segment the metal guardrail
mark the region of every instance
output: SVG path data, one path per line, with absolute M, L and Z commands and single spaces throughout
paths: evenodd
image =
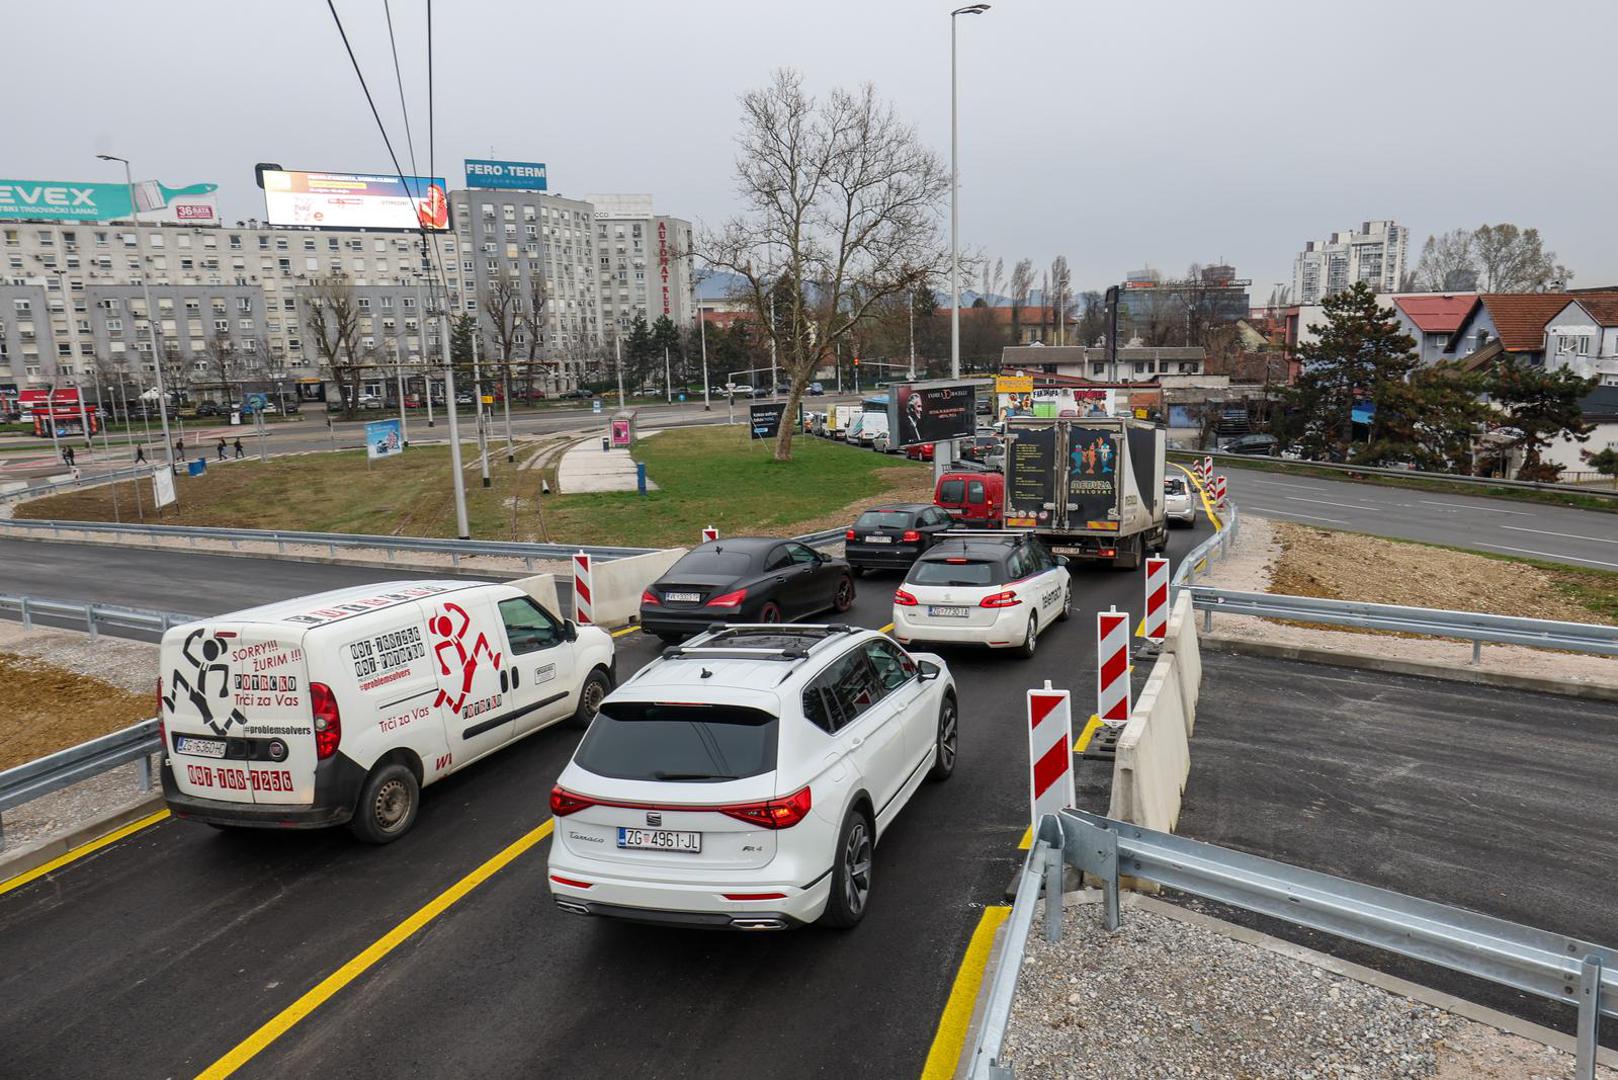
M 1187 554 L 1176 569 L 1171 580 L 1171 590 L 1193 583 L 1198 572 L 1204 572 L 1213 560 L 1228 555 L 1230 545 L 1238 535 L 1240 518 L 1238 506 L 1233 502 L 1228 501 L 1223 509 L 1224 526 Z
M 49 483 L 22 487 L 17 489 L 0 492 L 0 502 L 11 500 L 28 500 L 61 492 L 81 489 L 117 481 L 137 479 L 149 476 L 152 470 L 150 465 L 131 465 L 107 471 Z
M 1501 479 L 1460 474 L 1438 473 L 1416 470 L 1361 466 L 1328 462 L 1298 460 L 1276 457 L 1236 454 L 1214 451 L 1193 451 L 1173 450 L 1169 453 L 1193 458 L 1212 457 L 1216 463 L 1227 462 L 1233 465 L 1245 464 L 1266 469 L 1274 465 L 1283 469 L 1317 469 L 1348 474 L 1367 474 L 1441 483 L 1452 483 L 1471 486 L 1543 491 L 1564 494 L 1590 495 L 1618 500 L 1618 486 L 1609 489 L 1567 484 Z
M 1067 809 L 1043 819 L 1021 876 L 1005 947 L 993 979 L 969 1074 L 975 1080 L 1009 1080 L 1013 1073 L 1001 1056 L 1036 896 L 1043 885 L 1047 897 L 1045 927 L 1047 941 L 1060 938 L 1062 918 L 1060 897 L 1063 868 L 1069 866 L 1101 880 L 1105 926 L 1112 931 L 1120 926 L 1120 875 L 1131 876 L 1489 981 L 1576 1008 L 1575 1073 L 1578 1080 L 1594 1080 L 1600 1017 L 1618 1018 L 1618 950 L 1570 937 L 1081 811 Z
M 4 849 L 3 812 L 42 796 L 95 776 L 132 761 L 140 763 L 139 788 L 143 793 L 151 790 L 153 781 L 150 755 L 161 751 L 158 719 L 153 718 L 61 751 L 0 772 L 0 849 Z
M 0 594 L 0 611 L 15 611 L 26 629 L 33 629 L 33 619 L 41 617 L 60 618 L 83 622 L 92 640 L 96 639 L 101 629 L 111 627 L 152 631 L 159 635 L 171 626 L 190 621 L 197 616 L 75 601 L 65 601 L 24 595 Z

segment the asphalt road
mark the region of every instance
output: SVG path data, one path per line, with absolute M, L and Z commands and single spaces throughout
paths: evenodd
M 959 651 L 947 653 L 963 705 L 960 765 L 947 784 L 925 786 L 878 848 L 872 908 L 858 929 L 753 936 L 655 929 L 588 920 L 556 910 L 544 886 L 546 840 L 517 858 L 264 1048 L 240 1075 L 692 1077 L 915 1076 L 920 1072 L 961 957 L 985 904 L 1000 903 L 1027 820 L 1025 689 L 1049 679 L 1086 699 L 1093 691 L 1094 611 L 1110 606 L 1140 612 L 1141 575 L 1083 568 L 1075 574 L 1075 617 L 1048 632 L 1035 659 Z M 174 1075 L 204 1069 L 449 886 L 547 819 L 547 792 L 572 752 L 578 733 L 553 727 L 428 790 L 415 831 L 386 849 L 360 847 L 343 834 L 229 834 L 169 819 L 0 897 L 0 1029 L 6 1036 L 0 1072 L 21 1076 Z M 315 588 L 365 579 L 366 570 L 163 552 L 128 552 L 142 561 L 108 574 L 105 550 L 34 544 L 36 561 L 21 573 L 38 593 L 214 611 L 308 590 L 314 575 L 331 574 Z M 888 624 L 893 577 L 867 577 L 860 582 L 853 620 L 873 628 Z M 621 671 L 634 671 L 659 644 L 635 632 L 619 640 Z M 1171 535 L 1176 558 L 1206 535 L 1207 524 Z
M 1466 684 L 1204 651 L 1204 675 L 1192 752 L 1192 771 L 1177 829 L 1182 835 L 1610 946 L 1618 945 L 1613 869 L 1618 863 L 1618 788 L 1612 766 L 1618 759 L 1618 705 Z M 1221 913 L 1270 932 L 1571 1033 L 1574 1011 L 1488 983 L 1237 913 Z M 1604 1043 L 1618 1046 L 1618 1023 L 1607 1022 Z
M 1242 469 L 1227 462 L 1220 464 L 1227 477 L 1229 494 L 1244 512 L 1308 524 L 1601 569 L 1618 570 L 1618 514 L 1514 501 L 1431 493 L 1416 490 Z

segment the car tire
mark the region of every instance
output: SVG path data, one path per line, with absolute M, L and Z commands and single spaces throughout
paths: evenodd
M 837 929 L 847 929 L 859 924 L 868 907 L 871 888 L 871 873 L 874 851 L 874 834 L 870 818 L 863 808 L 857 806 L 849 808 L 839 829 L 827 906 L 819 921 L 823 925 Z
M 851 575 L 841 575 L 834 594 L 833 607 L 834 611 L 839 614 L 846 613 L 852 606 L 855 593 L 853 581 Z
M 1063 605 L 1055 620 L 1059 622 L 1067 622 L 1071 617 L 1072 593 L 1071 583 L 1064 587 Z
M 935 761 L 927 776 L 931 781 L 944 781 L 952 775 L 958 754 L 958 739 L 959 729 L 958 706 L 954 696 L 947 693 L 940 708 L 938 727 L 935 739 Z
M 1025 659 L 1033 657 L 1037 650 L 1038 624 L 1038 617 L 1036 613 L 1030 612 L 1024 639 L 1017 650 L 1020 656 Z
M 601 669 L 597 668 L 591 672 L 580 689 L 579 700 L 576 710 L 569 722 L 571 726 L 581 730 L 587 728 L 595 716 L 603 699 L 611 690 L 611 681 Z
M 655 635 L 664 645 L 669 646 L 676 645 L 684 640 L 684 635 L 677 633 L 656 633 Z
M 393 761 L 375 768 L 365 782 L 349 824 L 350 830 L 357 839 L 378 845 L 392 842 L 407 833 L 416 820 L 420 799 L 420 786 L 413 771 L 401 762 Z
M 773 601 L 768 601 L 761 607 L 759 618 L 760 623 L 778 623 L 783 622 L 782 611 L 779 605 Z
M 851 566 L 850 571 L 855 578 L 863 577 L 867 571 L 864 567 L 858 566 Z

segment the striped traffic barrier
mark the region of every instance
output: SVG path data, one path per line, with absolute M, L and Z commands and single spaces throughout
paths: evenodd
M 702 529 L 701 534 L 703 543 L 715 541 L 719 539 L 719 531 L 714 526 L 709 526 Z
M 1073 746 L 1072 715 L 1069 690 L 1055 690 L 1046 679 L 1043 689 L 1032 689 L 1027 692 L 1031 773 L 1031 820 L 1036 829 L 1043 816 L 1076 806 L 1076 797 L 1072 761 Z
M 1205 456 L 1202 462 L 1202 479 L 1205 484 L 1211 482 L 1213 476 L 1214 462 L 1211 456 Z
M 573 557 L 574 597 L 575 621 L 580 625 L 594 624 L 593 611 L 592 556 L 580 550 Z
M 1213 499 L 1216 505 L 1223 507 L 1226 503 L 1226 477 L 1222 474 L 1213 477 Z
M 1108 723 L 1122 723 L 1128 720 L 1131 707 L 1131 690 L 1129 672 L 1129 617 L 1127 612 L 1119 612 L 1112 606 L 1108 611 L 1097 613 L 1098 646 L 1097 663 L 1097 715 L 1101 721 Z
M 1166 637 L 1169 607 L 1170 560 L 1162 557 L 1151 557 L 1145 560 L 1145 597 L 1144 638 L 1155 644 L 1161 644 Z

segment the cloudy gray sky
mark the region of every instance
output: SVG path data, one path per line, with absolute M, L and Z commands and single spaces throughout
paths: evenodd
M 1228 260 L 1253 281 L 1256 301 L 1289 275 L 1302 241 L 1382 216 L 1410 226 L 1416 247 L 1431 232 L 1504 220 L 1537 227 L 1582 285 L 1618 283 L 1618 143 L 1611 126 L 1618 5 L 1611 0 L 1408 0 L 1098 3 L 1091 0 L 1001 0 L 988 15 L 961 18 L 962 243 L 1005 258 L 1069 256 L 1079 288 L 1098 288 L 1145 264 L 1176 273 L 1192 261 Z M 818 3 L 439 0 L 435 6 L 436 170 L 459 186 L 464 156 L 546 161 L 555 192 L 653 191 L 661 210 L 715 223 L 731 211 L 736 96 L 784 64 L 802 69 L 813 89 L 871 79 L 943 154 L 949 147 L 949 4 L 922 0 L 822 0 Z M 323 1 L 257 3 L 55 0 L 7 6 L 1 68 L 0 177 L 117 180 L 93 155 L 106 150 L 134 158 L 138 175 L 174 184 L 216 181 L 227 220 L 263 213 L 251 165 L 270 160 L 295 169 L 388 170 L 389 162 Z M 404 140 L 380 0 L 337 3 L 403 157 Z M 392 0 L 422 172 L 426 171 L 424 0 Z

